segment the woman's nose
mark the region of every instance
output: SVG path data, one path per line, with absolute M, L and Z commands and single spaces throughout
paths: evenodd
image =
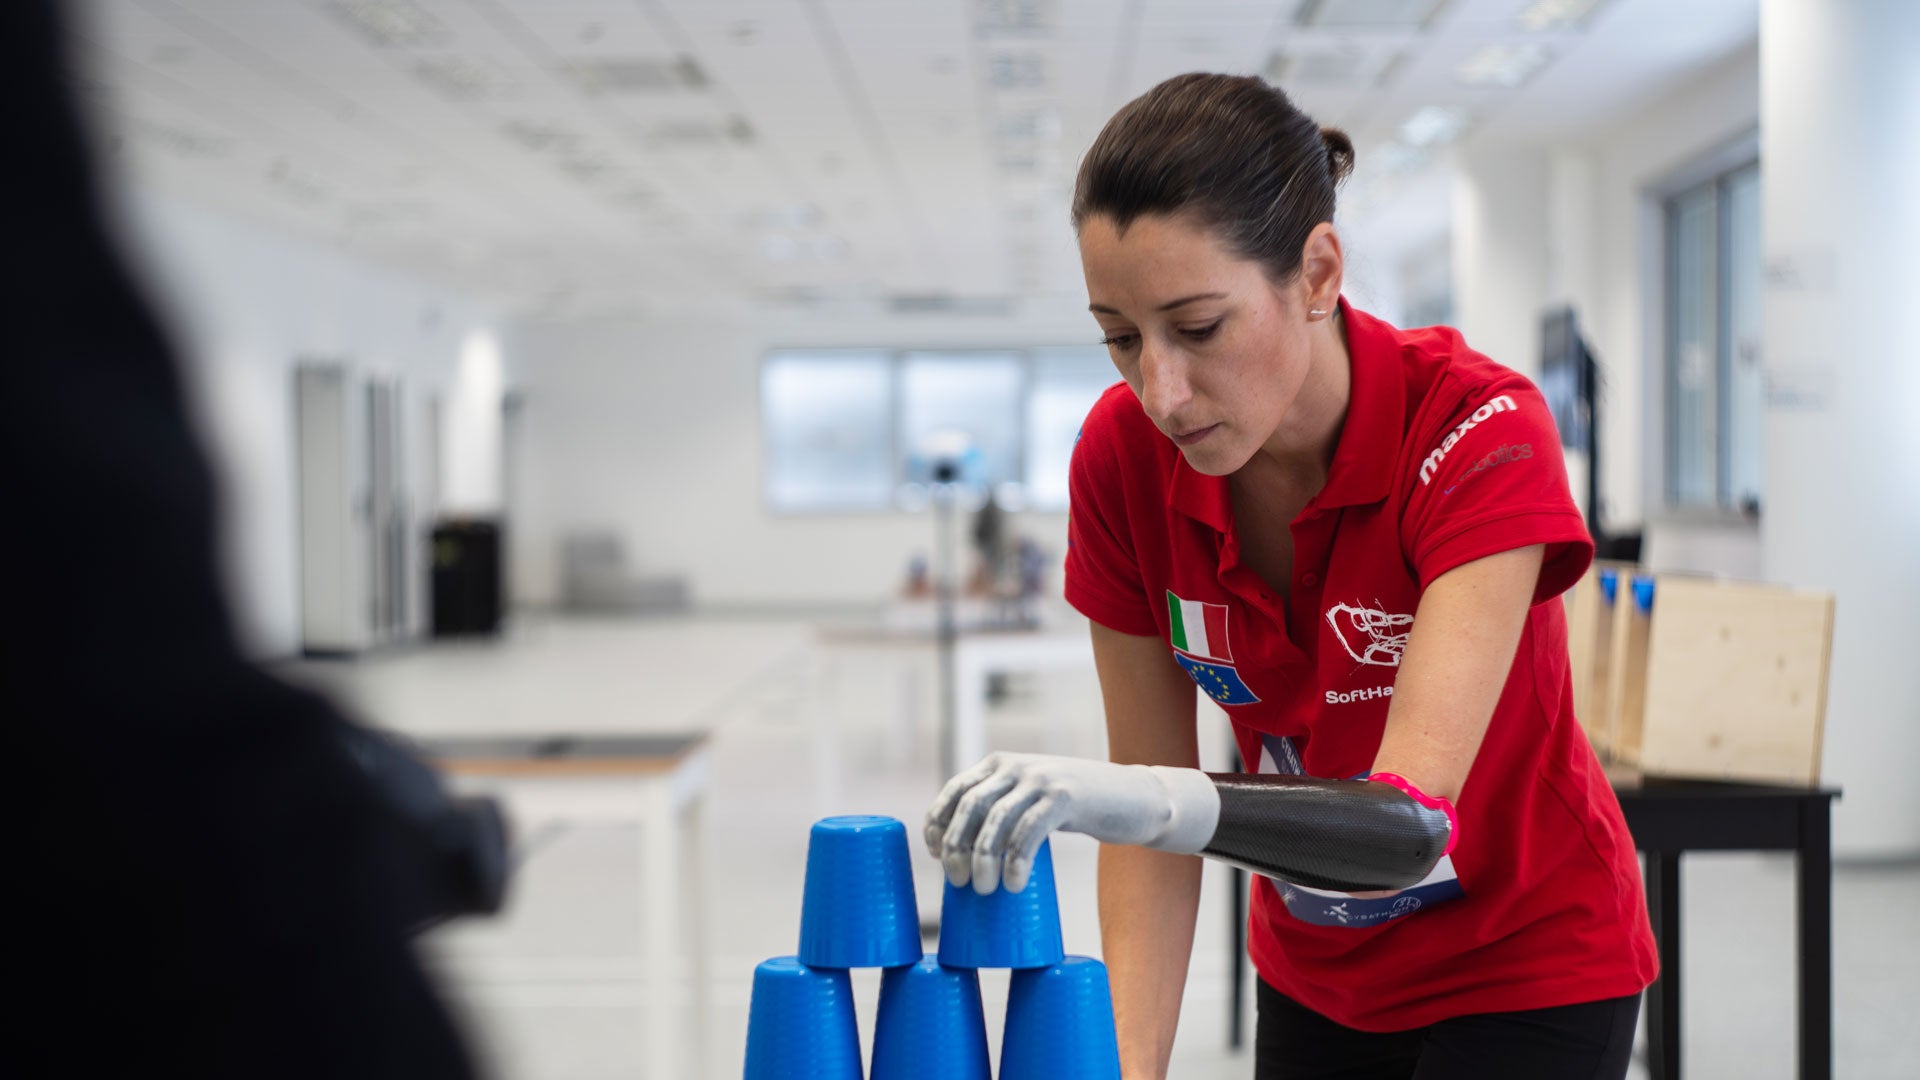
M 1186 376 L 1185 365 L 1181 358 L 1143 342 L 1141 360 L 1141 386 L 1140 395 L 1142 406 L 1149 416 L 1164 427 L 1166 421 L 1178 414 L 1191 398 L 1191 390 Z

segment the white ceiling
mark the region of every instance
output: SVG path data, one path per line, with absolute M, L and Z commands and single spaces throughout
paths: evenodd
M 1466 141 L 1572 142 L 1754 39 L 1758 0 L 1603 0 L 1581 29 L 1530 32 L 1515 19 L 1531 0 L 1441 0 L 1429 19 L 1437 0 L 90 0 L 77 27 L 82 88 L 117 159 L 140 180 L 516 305 L 553 311 L 660 310 L 720 297 L 796 303 L 842 297 L 983 298 L 1074 293 L 1081 287 L 1065 210 L 1077 157 L 1115 108 L 1165 77 L 1192 69 L 1276 74 L 1305 110 L 1355 136 L 1360 166 L 1352 191 L 1361 210 L 1428 157 L 1393 145 L 1406 118 L 1427 104 L 1466 110 Z M 1518 90 L 1464 86 L 1455 72 L 1482 45 L 1515 42 L 1543 45 L 1550 62 Z

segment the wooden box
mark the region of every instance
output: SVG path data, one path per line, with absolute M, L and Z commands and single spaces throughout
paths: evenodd
M 1612 662 L 1617 590 L 1604 589 L 1601 581 L 1607 577 L 1617 583 L 1632 573 L 1634 564 L 1601 560 L 1595 562 L 1584 577 L 1564 596 L 1566 612 L 1575 714 L 1603 762 L 1612 756 L 1613 729 L 1611 696 Z
M 1646 639 L 1643 690 L 1620 711 L 1618 735 L 1632 753 L 1619 755 L 1648 774 L 1813 785 L 1818 784 L 1834 609 L 1833 595 L 1774 586 L 1662 575 L 1655 580 L 1651 618 L 1628 617 L 1629 627 L 1614 640 L 1632 642 L 1644 625 Z

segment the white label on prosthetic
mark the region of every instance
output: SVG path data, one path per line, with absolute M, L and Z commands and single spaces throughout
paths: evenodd
M 1382 897 L 1363 899 L 1347 893 L 1316 889 L 1270 877 L 1290 916 L 1314 925 L 1360 928 L 1380 925 L 1464 895 L 1450 856 L 1443 856 L 1425 878 L 1413 887 Z M 1260 773 L 1296 776 L 1307 776 L 1292 738 L 1262 733 L 1258 769 Z M 1364 774 L 1350 779 L 1365 779 Z

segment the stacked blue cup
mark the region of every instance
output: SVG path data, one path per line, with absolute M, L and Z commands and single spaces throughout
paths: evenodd
M 883 967 L 871 1066 L 871 1080 L 991 1080 L 978 968 L 1014 968 L 1001 1055 L 1001 1080 L 1117 1080 L 1118 1060 L 1106 971 L 1098 961 L 1064 955 L 1049 843 L 1038 850 L 1026 889 L 979 896 L 968 886 L 946 888 L 938 956 L 922 953 L 904 826 L 892 817 L 832 817 L 816 823 L 810 836 L 798 956 L 767 960 L 755 972 L 746 1053 L 745 1080 L 862 1080 L 858 1033 L 848 968 Z
M 989 1080 L 991 1074 L 983 1009 L 976 972 L 972 970 L 942 966 L 932 954 L 912 966 L 887 969 L 882 978 L 871 1069 L 871 1080 Z
M 905 827 L 899 820 L 877 815 L 824 818 L 813 826 L 808 848 L 798 956 L 766 961 L 756 972 L 749 1022 L 745 1080 L 861 1080 L 863 1074 L 849 968 L 907 969 L 923 959 Z M 976 984 L 973 988 L 973 1014 L 981 1013 Z
M 812 827 L 807 861 L 801 923 L 799 959 L 808 966 L 846 969 L 912 965 L 923 957 L 905 827 L 899 820 L 878 815 L 823 818 Z
M 848 971 L 810 968 L 791 956 L 764 961 L 755 971 L 749 1020 L 745 1070 L 747 1080 L 781 1080 L 807 1078 L 826 1080 L 862 1080 L 862 1063 Z
M 1109 983 L 1105 967 L 1100 961 L 1071 955 L 1059 963 L 1046 968 L 1019 970 L 1012 974 L 1003 1034 L 999 1080 L 1118 1080 L 1120 1070 Z
M 1016 894 L 1002 887 L 982 897 L 970 885 L 945 885 L 938 962 L 949 967 L 1027 969 L 1048 967 L 1062 961 L 1064 953 L 1049 840 L 1038 848 L 1026 888 Z

